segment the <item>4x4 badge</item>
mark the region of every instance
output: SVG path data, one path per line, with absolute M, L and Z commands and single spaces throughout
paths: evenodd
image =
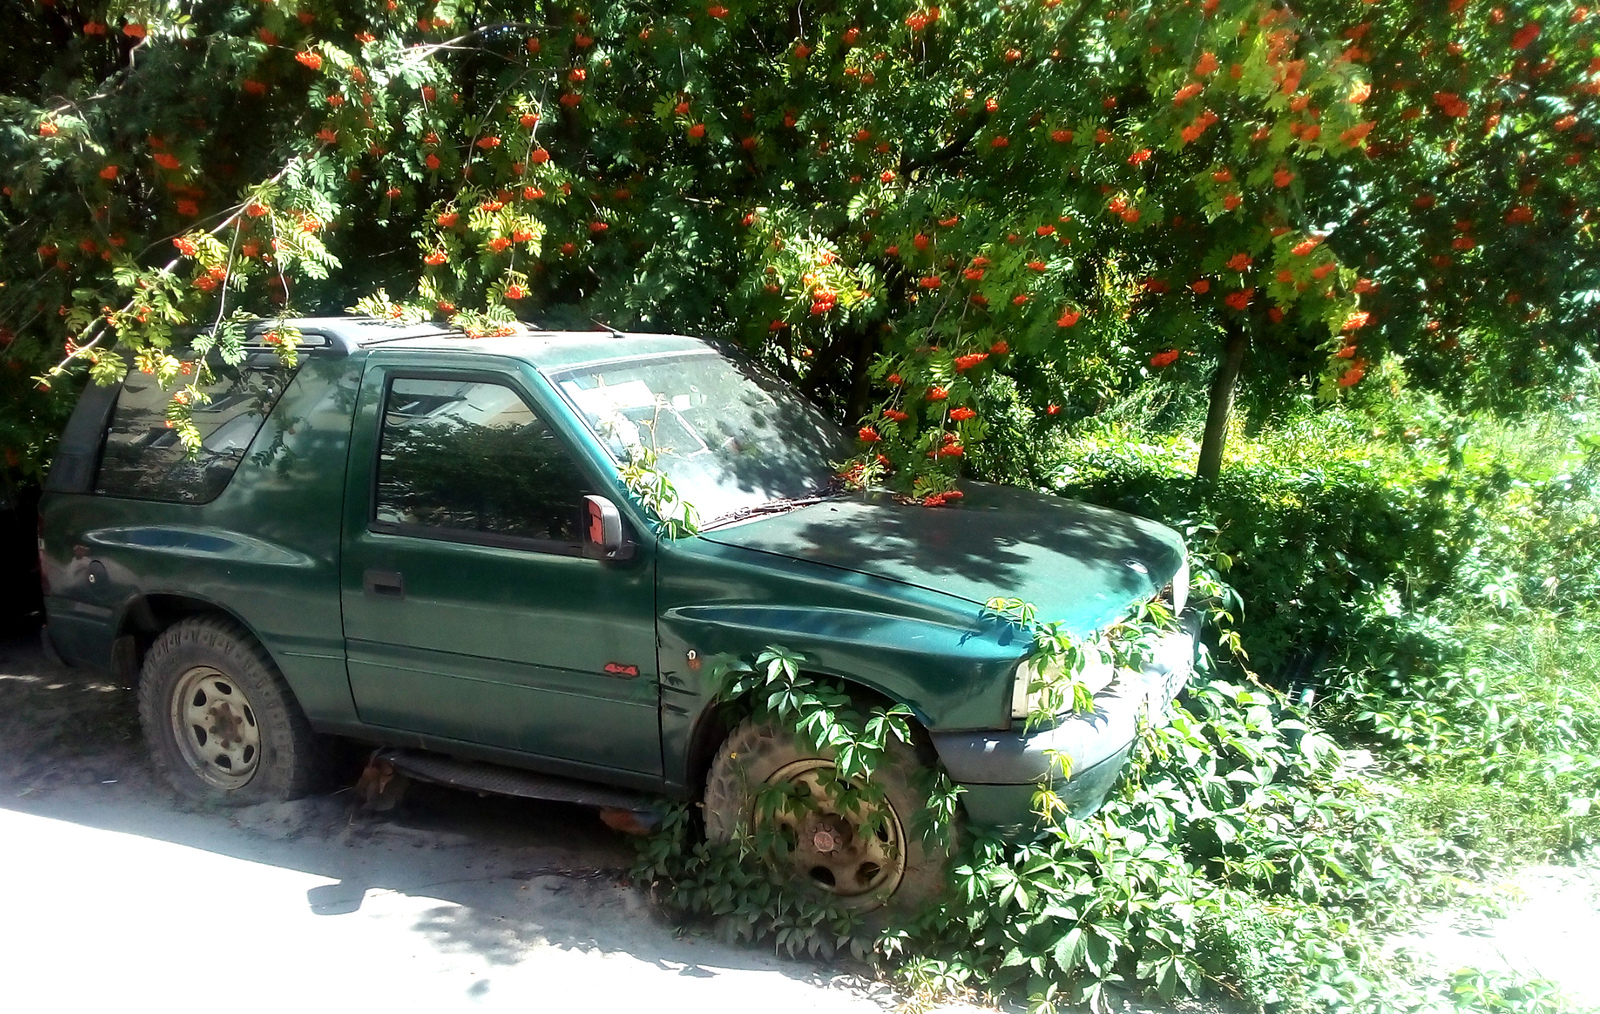
M 604 671 L 609 674 L 630 677 L 637 677 L 640 671 L 636 665 L 626 665 L 614 662 L 608 662 L 604 667 Z

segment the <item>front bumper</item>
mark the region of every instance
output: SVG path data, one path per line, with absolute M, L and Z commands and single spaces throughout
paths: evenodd
M 1186 683 L 1194 668 L 1198 642 L 1199 611 L 1189 611 L 1178 629 L 1161 639 L 1150 662 L 1142 671 L 1122 670 L 1106 688 L 1094 696 L 1094 711 L 1064 716 L 1057 724 L 1025 730 L 1019 720 L 1010 730 L 933 733 L 931 739 L 950 777 L 966 788 L 964 800 L 970 820 L 1009 836 L 1024 833 L 1038 823 L 1032 808 L 1033 792 L 1042 779 L 1060 773 L 1057 757 L 1067 760 L 1070 776 L 1064 783 L 1058 779 L 1054 787 L 1073 817 L 1086 817 L 1101 806 L 1131 753 L 1139 732 L 1141 716 L 1155 723 L 1165 722 L 1168 705 Z

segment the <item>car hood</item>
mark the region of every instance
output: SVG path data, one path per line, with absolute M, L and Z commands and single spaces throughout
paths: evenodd
M 1167 527 L 1142 518 L 1023 489 L 964 482 L 962 498 L 938 509 L 900 502 L 891 494 L 874 490 L 751 519 L 701 533 L 709 541 L 831 566 L 940 592 L 980 605 L 995 596 L 1015 597 L 1038 606 L 1040 620 L 1063 622 L 1069 631 L 1082 635 L 1122 617 L 1130 604 L 1163 588 L 1183 563 L 1184 547 L 1181 536 Z

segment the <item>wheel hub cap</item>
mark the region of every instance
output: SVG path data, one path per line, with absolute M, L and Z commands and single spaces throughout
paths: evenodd
M 237 789 L 250 781 L 258 768 L 260 756 L 260 733 L 253 706 L 234 680 L 226 674 L 210 666 L 198 666 L 183 674 L 177 682 L 171 701 L 170 714 L 173 734 L 181 755 L 192 771 L 208 783 L 221 789 Z
M 772 818 L 794 845 L 784 859 L 796 877 L 850 907 L 874 907 L 894 892 L 905 872 L 903 828 L 898 816 L 887 799 L 870 807 L 860 804 L 850 807 L 840 806 L 832 762 L 817 757 L 788 764 L 768 777 L 768 785 L 784 785 L 793 791 L 792 805 L 778 810 Z

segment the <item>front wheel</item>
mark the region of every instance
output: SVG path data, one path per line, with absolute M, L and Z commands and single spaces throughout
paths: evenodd
M 931 836 L 917 818 L 926 813 L 933 773 L 909 744 L 892 742 L 871 778 L 882 790 L 882 803 L 868 805 L 839 798 L 856 787 L 838 785 L 832 752 L 803 749 L 793 737 L 771 726 L 746 720 L 729 735 L 712 764 L 703 798 L 707 839 L 725 843 L 756 830 L 765 820 L 773 821 L 785 845 L 769 858 L 801 888 L 851 910 L 910 913 L 943 892 L 947 862 L 954 849 L 955 828 Z M 776 787 L 799 802 L 799 806 L 758 808 L 758 795 Z
M 146 654 L 139 681 L 138 696 L 141 723 L 153 764 L 180 793 L 194 800 L 240 805 L 291 799 L 307 791 L 322 768 L 325 740 L 311 729 L 270 657 L 244 629 L 221 617 L 194 617 L 175 624 L 160 635 Z

